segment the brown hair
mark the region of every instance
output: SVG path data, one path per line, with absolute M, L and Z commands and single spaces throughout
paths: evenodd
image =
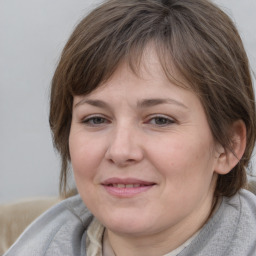
M 172 69 L 173 65 L 189 83 L 191 87 L 199 96 L 207 116 L 212 133 L 216 141 L 220 143 L 228 150 L 232 150 L 229 127 L 234 121 L 242 119 L 246 125 L 247 133 L 247 144 L 244 155 L 237 165 L 227 175 L 219 175 L 215 191 L 215 195 L 231 196 L 246 184 L 246 170 L 255 142 L 256 122 L 254 96 L 248 61 L 241 39 L 232 21 L 226 14 L 208 0 L 109 0 L 104 3 L 94 10 L 78 24 L 67 43 L 63 51 L 52 81 L 50 108 L 50 124 L 52 131 L 54 143 L 61 156 L 62 164 L 60 183 L 60 192 L 65 194 L 67 183 L 67 173 L 70 160 L 68 140 L 72 116 L 73 95 L 85 95 L 94 90 L 111 76 L 121 61 L 126 61 L 135 73 L 144 50 L 151 41 L 155 47 L 163 68 L 168 78 L 172 79 Z

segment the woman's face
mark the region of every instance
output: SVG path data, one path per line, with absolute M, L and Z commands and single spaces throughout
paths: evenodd
M 74 97 L 72 122 L 69 141 L 71 160 L 78 190 L 84 202 L 91 211 L 110 231 L 115 233 L 135 236 L 152 235 L 173 230 L 184 230 L 197 225 L 200 226 L 207 218 L 211 209 L 212 200 L 216 178 L 215 169 L 218 164 L 218 160 L 215 143 L 208 124 L 204 110 L 197 96 L 189 90 L 183 89 L 171 83 L 165 76 L 155 55 L 152 51 L 143 59 L 139 76 L 135 75 L 125 64 L 120 65 L 111 78 L 102 86 L 94 91 L 90 95 Z

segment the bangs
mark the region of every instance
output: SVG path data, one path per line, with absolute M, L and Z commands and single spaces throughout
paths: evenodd
M 146 21 L 141 27 L 141 22 L 138 15 L 137 19 L 130 22 L 126 21 L 130 25 L 125 24 L 117 30 L 113 28 L 111 23 L 107 29 L 112 30 L 105 34 L 99 33 L 102 37 L 92 34 L 86 35 L 85 39 L 77 42 L 77 45 L 73 43 L 72 48 L 64 50 L 65 54 L 70 54 L 70 57 L 64 56 L 70 62 L 66 64 L 66 70 L 64 74 L 66 77 L 65 82 L 71 95 L 84 95 L 88 94 L 97 88 L 111 77 L 121 63 L 126 63 L 133 73 L 139 76 L 142 60 L 146 56 L 148 47 L 153 47 L 164 73 L 170 82 L 185 88 L 190 88 L 187 84 L 178 79 L 174 74 L 178 74 L 192 85 L 193 78 L 189 75 L 192 72 L 187 71 L 183 64 L 184 60 L 184 56 L 188 57 L 188 53 L 179 53 L 185 51 L 188 47 L 183 43 L 187 41 L 182 32 L 179 36 L 177 31 L 184 30 L 169 24 L 177 24 L 176 17 L 172 17 L 173 21 L 167 21 L 162 17 L 155 21 L 156 24 L 152 23 L 152 20 L 148 19 L 148 25 Z M 181 45 L 184 49 L 180 49 Z M 105 23 L 105 30 L 107 25 Z

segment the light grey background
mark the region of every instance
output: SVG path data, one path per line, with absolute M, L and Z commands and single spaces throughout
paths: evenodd
M 48 124 L 48 112 L 49 88 L 52 76 L 60 55 L 61 50 L 74 27 L 83 16 L 100 1 L 85 0 L 0 0 L 0 121 L 0 203 L 26 197 L 57 195 L 58 191 L 59 160 L 52 147 L 51 136 Z M 256 71 L 256 0 L 215 0 L 235 21 L 239 29 L 249 56 L 253 70 Z

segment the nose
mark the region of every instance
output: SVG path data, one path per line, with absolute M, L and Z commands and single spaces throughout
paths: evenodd
M 143 159 L 143 151 L 141 143 L 141 137 L 136 129 L 133 129 L 126 126 L 127 127 L 118 127 L 114 130 L 109 138 L 109 144 L 105 155 L 106 159 L 112 163 L 116 164 L 118 166 L 125 166 L 133 164 L 139 162 Z

